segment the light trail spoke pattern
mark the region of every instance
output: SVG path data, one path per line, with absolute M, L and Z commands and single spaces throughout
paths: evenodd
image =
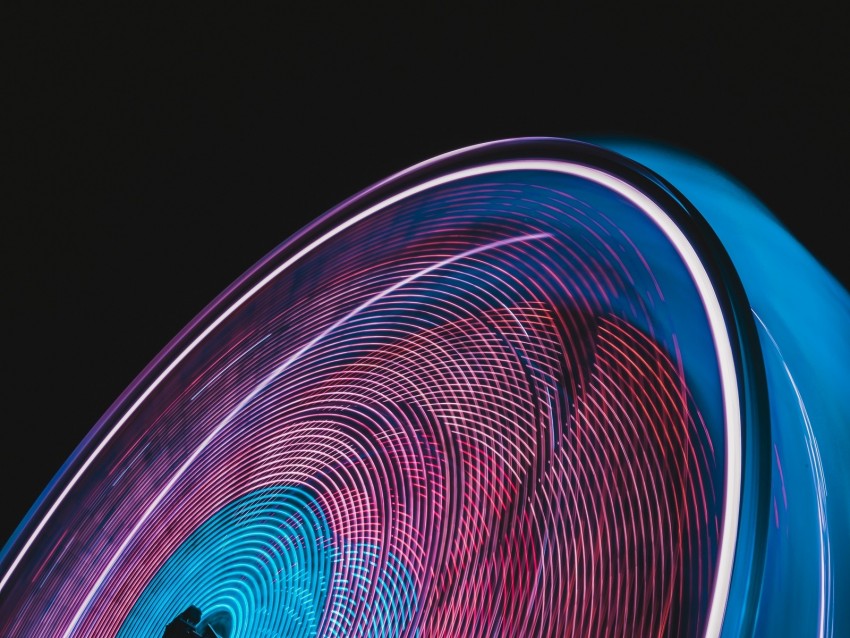
M 569 175 L 516 171 L 462 179 L 400 199 L 326 240 L 245 300 L 180 361 L 127 419 L 44 525 L 0 602 L 0 634 L 23 636 L 153 636 L 190 604 L 201 608 L 203 622 L 229 638 L 268 636 L 567 636 L 700 635 L 705 631 L 717 569 L 723 502 L 724 442 L 719 376 L 712 337 L 698 291 L 674 247 L 638 207 L 600 185 Z

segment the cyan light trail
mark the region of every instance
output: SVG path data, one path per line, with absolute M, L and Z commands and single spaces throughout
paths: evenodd
M 449 154 L 396 175 L 340 205 L 258 263 L 180 334 L 94 428 L 0 555 L 0 635 L 51 637 L 154 635 L 192 604 L 201 608 L 205 623 L 227 638 L 262 636 L 392 636 L 737 635 L 793 627 L 826 635 L 845 627 L 840 604 L 844 555 L 831 539 L 846 521 L 845 482 L 834 461 L 848 446 L 839 424 L 847 407 L 833 407 L 843 368 L 837 357 L 821 370 L 816 359 L 829 349 L 802 326 L 810 320 L 843 351 L 849 302 L 814 265 L 806 274 L 815 287 L 793 297 L 809 305 L 793 309 L 762 257 L 748 261 L 729 202 L 775 246 L 775 222 L 709 170 L 663 153 L 632 147 L 697 203 L 695 209 L 646 168 L 595 146 L 563 140 L 509 140 Z M 765 614 L 768 603 L 786 600 L 785 571 L 807 583 L 800 615 Z M 806 262 L 785 237 L 787 263 Z M 812 395 L 812 378 L 821 380 L 832 399 Z
M 19 634 L 31 625 L 44 635 L 125 635 L 161 627 L 188 605 L 197 605 L 230 638 L 245 638 L 267 630 L 320 636 L 487 635 L 549 636 L 591 631 L 695 631 L 709 624 L 723 528 L 726 412 L 712 319 L 683 250 L 651 216 L 603 180 L 552 170 L 555 162 L 455 172 L 363 216 L 355 207 L 328 224 L 325 241 L 306 253 L 296 244 L 274 258 L 291 266 L 244 285 L 253 292 L 202 333 L 144 396 L 118 428 L 105 421 L 106 444 L 95 441 L 102 463 L 85 465 L 33 542 L 62 550 L 62 558 L 24 605 L 28 613 L 5 616 Z M 271 529 L 299 512 L 302 520 Z
M 759 542 L 766 552 L 764 581 L 757 602 L 759 609 L 754 635 L 845 635 L 850 633 L 850 606 L 837 602 L 850 599 L 850 554 L 829 539 L 850 538 L 850 486 L 846 461 L 850 452 L 850 311 L 850 294 L 788 231 L 759 199 L 718 167 L 679 151 L 634 140 L 607 140 L 600 143 L 635 160 L 665 177 L 693 203 L 718 235 L 733 262 L 747 295 L 758 331 L 759 351 L 765 369 L 769 416 L 761 425 L 772 437 L 769 516 L 770 522 Z M 835 211 L 811 210 L 812 215 L 831 214 Z M 750 510 L 756 505 L 745 501 L 742 506 Z M 745 601 L 730 601 L 737 606 Z

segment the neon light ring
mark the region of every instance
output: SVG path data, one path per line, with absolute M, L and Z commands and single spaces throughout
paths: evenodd
M 715 169 L 678 152 L 630 141 L 535 139 L 504 140 L 453 152 L 405 170 L 350 198 L 280 245 L 220 295 L 167 346 L 103 416 L 37 501 L 0 554 L 0 636 L 284 636 L 849 635 L 850 561 L 842 539 L 850 538 L 845 457 L 850 451 L 846 394 L 850 353 L 848 294 L 749 193 Z

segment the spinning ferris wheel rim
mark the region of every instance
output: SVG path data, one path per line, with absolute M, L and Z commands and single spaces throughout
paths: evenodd
M 760 373 L 754 357 L 750 356 L 748 334 L 755 332 L 745 295 L 722 246 L 700 214 L 671 186 L 655 173 L 624 157 L 589 144 L 556 138 L 519 138 L 466 147 L 413 166 L 367 188 L 325 213 L 274 249 L 211 302 L 157 356 L 110 407 L 41 496 L 3 550 L 2 591 L 46 523 L 109 442 L 145 400 L 182 360 L 197 348 L 211 332 L 275 278 L 332 238 L 388 207 L 420 193 L 467 178 L 516 171 L 538 171 L 564 174 L 591 181 L 616 193 L 639 208 L 663 232 L 683 260 L 699 292 L 709 322 L 721 378 L 725 432 L 725 450 L 722 525 L 716 575 L 705 636 L 720 636 L 733 583 L 735 557 L 756 532 L 743 530 L 741 517 L 743 493 L 759 489 L 745 486 L 745 441 L 754 436 L 752 417 L 762 399 L 757 379 Z M 186 460 L 168 486 L 172 486 L 215 433 Z M 115 561 L 113 560 L 89 595 L 94 596 Z M 84 608 L 84 604 L 64 635 L 70 636 Z M 138 528 L 170 487 L 159 496 L 134 530 Z M 344 219 L 353 210 L 360 211 Z M 759 573 L 751 563 L 752 573 Z

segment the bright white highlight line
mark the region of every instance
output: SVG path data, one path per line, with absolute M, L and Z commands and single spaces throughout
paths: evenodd
M 550 237 L 548 233 L 537 233 L 505 239 L 471 249 L 431 265 L 401 280 L 370 298 L 331 325 L 299 349 L 265 378 L 213 429 L 172 477 L 160 493 L 148 507 L 113 556 L 83 602 L 62 637 L 68 638 L 74 630 L 94 597 L 125 550 L 154 511 L 196 459 L 234 418 L 278 377 L 303 355 L 328 335 L 363 311 L 404 286 L 432 272 L 462 259 L 490 250 L 516 243 L 538 240 Z
M 26 542 L 0 582 L 0 592 L 42 529 L 98 455 L 139 406 L 174 368 L 211 332 L 269 282 L 303 257 L 335 236 L 374 214 L 402 200 L 432 188 L 467 178 L 511 171 L 545 171 L 575 176 L 597 183 L 619 194 L 643 211 L 662 230 L 682 258 L 698 289 L 711 329 L 720 370 L 726 430 L 726 471 L 724 493 L 723 525 L 718 560 L 718 569 L 705 636 L 715 638 L 720 635 L 730 587 L 740 505 L 742 428 L 740 416 L 740 402 L 731 343 L 720 304 L 710 279 L 694 248 L 671 218 L 647 196 L 621 179 L 597 169 L 562 160 L 513 160 L 478 166 L 458 171 L 427 181 L 379 202 L 338 225 L 297 252 L 267 275 L 230 306 L 187 346 L 151 384 L 116 423 L 62 491 Z M 138 530 L 137 524 L 98 581 L 63 636 L 70 636 L 86 607 L 123 550 Z M 155 507 L 174 483 L 174 478 L 150 507 Z M 195 459 L 203 448 L 199 448 L 189 459 Z M 241 409 L 249 399 L 245 399 L 236 409 Z

